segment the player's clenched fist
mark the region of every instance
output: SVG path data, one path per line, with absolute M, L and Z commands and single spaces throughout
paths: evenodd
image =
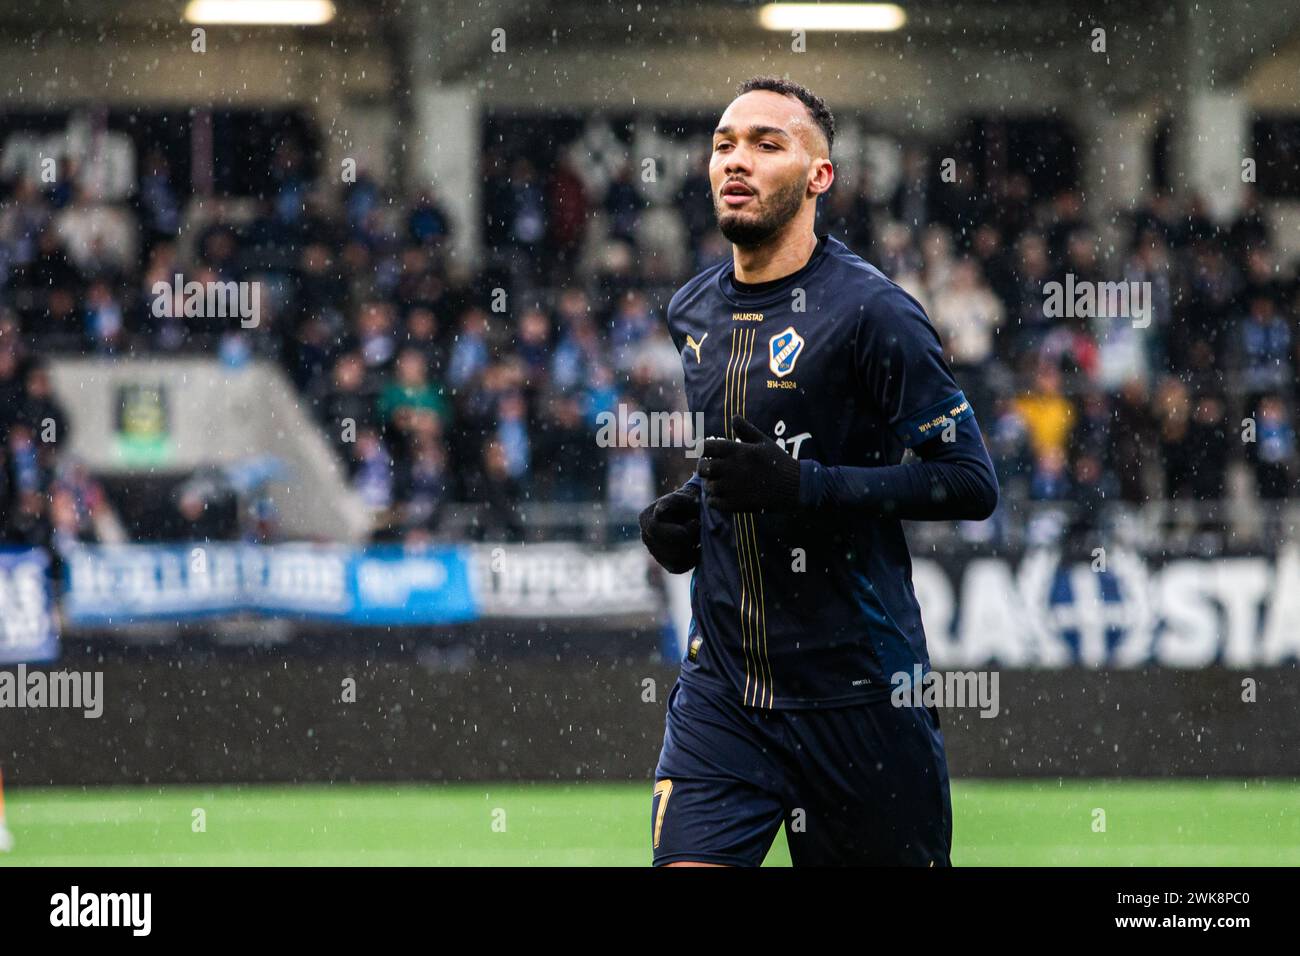
M 711 506 L 723 511 L 755 512 L 796 510 L 799 506 L 800 464 L 744 417 L 738 415 L 733 418 L 732 427 L 738 441 L 716 438 L 705 438 L 699 470 Z
M 698 485 L 689 483 L 681 488 L 658 499 L 643 510 L 639 517 L 642 540 L 653 557 L 666 570 L 674 574 L 684 573 L 697 566 L 700 554 L 700 493 Z

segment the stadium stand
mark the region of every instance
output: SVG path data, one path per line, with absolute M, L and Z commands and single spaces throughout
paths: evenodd
M 189 200 L 158 153 L 147 156 L 131 202 L 100 203 L 70 175 L 47 188 L 24 176 L 7 181 L 0 223 L 0 422 L 4 437 L 0 473 L 0 533 L 9 544 L 113 539 L 104 487 L 79 463 L 39 439 L 42 426 L 68 427 L 46 366 L 59 357 L 213 356 L 232 366 L 263 358 L 282 366 L 336 450 L 352 489 L 369 510 L 373 540 L 427 541 L 449 536 L 520 539 L 527 524 L 560 535 L 603 515 L 614 529 L 656 492 L 686 479 L 691 461 L 656 449 L 616 448 L 585 454 L 597 415 L 614 407 L 682 408 L 679 361 L 664 328 L 662 309 L 675 285 L 728 253 L 706 216 L 704 180 L 689 176 L 676 203 L 649 207 L 623 172 L 594 196 L 564 161 L 543 172 L 526 158 L 488 152 L 483 211 L 491 256 L 473 273 L 445 255 L 450 225 L 435 193 L 391 197 L 364 173 L 336 194 L 306 173 L 301 148 L 286 138 L 274 154 L 272 187 L 260 198 Z M 1004 496 L 998 515 L 964 536 L 991 543 L 1095 526 L 1114 510 L 1172 533 L 1226 535 L 1234 515 L 1279 512 L 1290 497 L 1295 466 L 1296 280 L 1276 259 L 1258 197 L 1226 228 L 1210 223 L 1195 196 L 1159 193 L 1119 223 L 1101 228 L 1084 220 L 1076 190 L 1035 197 L 1022 175 L 965 187 L 942 190 L 918 171 L 937 166 L 912 150 L 897 190 L 876 196 L 866 178 L 829 194 L 817 228 L 840 237 L 925 304 L 974 403 L 999 467 Z M 201 282 L 257 281 L 263 290 L 262 320 L 252 329 L 219 317 L 158 317 L 152 288 L 179 275 Z M 1079 280 L 1150 283 L 1149 322 L 1050 316 L 1044 288 L 1070 275 Z M 254 513 L 201 534 L 267 534 Z M 1250 417 L 1259 433 L 1254 443 L 1215 441 Z M 527 306 L 502 313 L 485 309 L 496 287 Z M 177 509 L 216 507 L 216 498 L 177 496 Z M 655 253 L 684 237 L 671 268 Z M 157 536 L 128 522 L 127 537 Z M 590 513 L 563 504 L 599 502 Z M 1277 534 L 1276 519 L 1255 534 Z

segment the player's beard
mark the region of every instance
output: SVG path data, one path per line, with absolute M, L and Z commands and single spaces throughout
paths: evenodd
M 769 201 L 762 202 L 760 211 L 756 214 L 743 210 L 732 211 L 723 205 L 719 197 L 715 202 L 715 210 L 720 230 L 726 239 L 740 247 L 751 247 L 761 245 L 777 233 L 797 215 L 803 203 L 806 184 L 801 177 L 774 191 Z M 759 205 L 757 195 L 752 205 Z

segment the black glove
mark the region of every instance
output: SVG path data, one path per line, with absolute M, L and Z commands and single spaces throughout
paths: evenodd
M 703 443 L 702 456 L 698 470 L 703 479 L 709 505 L 723 511 L 756 512 L 794 511 L 799 508 L 800 464 L 749 421 L 738 415 L 733 418 L 732 428 L 739 441 L 717 438 L 706 438 Z
M 698 564 L 700 553 L 700 492 L 697 484 L 689 484 L 658 499 L 643 510 L 639 517 L 642 540 L 653 557 L 668 572 L 678 574 L 691 570 Z

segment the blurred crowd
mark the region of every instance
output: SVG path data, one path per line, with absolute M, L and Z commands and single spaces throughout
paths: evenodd
M 64 544 L 82 540 L 112 540 L 119 530 L 105 501 L 104 491 L 78 460 L 56 453 L 68 433 L 68 418 L 54 395 L 47 366 L 24 345 L 11 318 L 0 322 L 0 544 L 58 549 Z
M 1080 526 L 1094 525 L 1106 501 L 1135 506 L 1154 500 L 1219 504 L 1236 496 L 1273 501 L 1289 497 L 1296 467 L 1295 392 L 1300 346 L 1293 331 L 1300 308 L 1300 286 L 1292 269 L 1278 261 L 1260 199 L 1247 187 L 1240 212 L 1227 224 L 1212 222 L 1197 197 L 1161 193 L 1101 228 L 1084 219 L 1081 194 L 1069 189 L 1036 203 L 1023 177 L 1010 177 L 978 191 L 960 186 L 975 179 L 968 168 L 956 184 L 928 187 L 921 174 L 908 178 L 887 203 L 833 201 L 838 223 L 870 221 L 858 238 L 865 255 L 922 303 L 942 337 L 953 371 L 977 410 L 1004 489 L 1003 514 L 1021 500 L 1071 502 Z M 1135 296 L 1124 314 L 1064 314 L 1048 305 L 1053 282 L 1064 290 L 1122 282 Z M 1207 506 L 1195 520 L 1208 527 L 1224 525 L 1224 509 Z
M 58 352 L 114 356 L 207 352 L 236 367 L 253 355 L 280 363 L 307 401 L 374 515 L 376 540 L 420 540 L 439 535 L 457 501 L 483 504 L 470 534 L 522 537 L 521 505 L 603 501 L 616 522 L 631 523 L 646 501 L 689 478 L 695 463 L 678 448 L 597 447 L 602 412 L 685 409 L 676 354 L 662 312 L 675 287 L 731 252 L 716 228 L 704 171 L 686 177 L 672 202 L 650 204 L 625 167 L 597 195 L 568 158 L 540 170 L 527 158 L 488 151 L 483 158 L 483 260 L 468 263 L 454 253 L 449 215 L 436 194 L 393 196 L 364 171 L 342 187 L 311 180 L 297 147 L 287 142 L 276 153 L 272 183 L 259 198 L 189 200 L 158 153 L 144 157 L 138 189 L 130 204 L 97 204 L 68 168 L 53 186 L 21 178 L 5 184 L 0 217 L 0 505 L 4 540 L 36 542 L 57 534 L 92 537 L 103 490 L 39 434 L 47 419 L 66 428 L 43 359 Z M 968 164 L 946 183 L 925 153 L 907 153 L 897 188 L 876 191 L 865 174 L 836 185 L 820 206 L 817 231 L 835 235 L 918 298 L 940 332 L 956 376 L 971 399 L 999 470 L 1004 499 L 991 529 L 1027 502 L 1068 502 L 1086 524 L 1106 501 L 1135 504 L 1162 498 L 1214 502 L 1237 494 L 1279 500 L 1289 496 L 1296 466 L 1297 281 L 1278 261 L 1260 200 L 1248 191 L 1242 210 L 1227 226 L 1210 221 L 1196 196 L 1158 193 L 1126 216 L 1100 225 L 1086 220 L 1077 190 L 1036 197 L 1024 175 L 980 183 Z M 151 290 L 178 275 L 201 282 L 260 282 L 262 310 L 257 328 L 240 329 L 238 319 L 159 317 Z M 1130 281 L 1150 291 L 1146 318 L 1048 315 L 1045 286 L 1069 275 L 1076 282 Z

